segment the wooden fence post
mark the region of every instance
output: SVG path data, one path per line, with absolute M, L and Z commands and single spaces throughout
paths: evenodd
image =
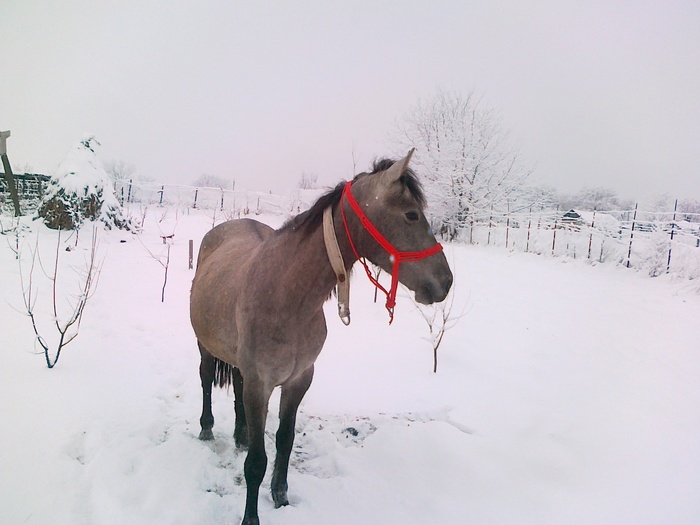
M 492 227 L 493 215 L 493 203 L 491 206 L 491 210 L 489 219 L 489 223 L 487 241 L 487 245 L 490 245 L 491 231 Z
M 532 217 L 531 216 L 532 212 L 532 208 L 531 206 L 529 210 L 528 227 L 527 235 L 526 248 L 526 253 L 530 252 L 529 251 L 530 238 L 531 230 Z
M 506 229 L 505 246 L 507 250 L 509 246 L 509 239 L 510 219 L 510 201 L 508 201 L 507 206 L 507 210 L 508 216 L 507 214 Z
M 668 274 L 670 271 L 671 256 L 672 250 L 672 245 L 674 237 L 675 230 L 675 226 L 677 214 L 678 199 L 675 200 L 674 208 L 673 221 L 671 227 L 670 241 L 669 248 L 668 256 L 666 273 Z
M 15 216 L 17 217 L 21 216 L 21 211 L 18 192 L 13 174 L 7 154 L 6 145 L 6 141 L 11 135 L 11 131 L 6 131 L 0 132 L 0 155 L 8 188 L 15 211 Z
M 593 216 L 591 226 L 591 232 L 589 237 L 588 256 L 589 261 L 591 258 L 592 238 L 593 234 L 593 230 L 595 223 L 596 210 L 593 211 Z
M 193 241 L 191 238 L 189 241 L 189 260 L 188 267 L 190 270 L 193 269 Z
M 635 227 L 638 207 L 638 203 L 636 202 L 632 222 L 631 232 L 628 253 L 628 257 L 626 266 L 630 269 L 631 263 L 631 253 L 633 241 Z

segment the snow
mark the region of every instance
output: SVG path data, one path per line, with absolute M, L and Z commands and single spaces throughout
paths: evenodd
M 433 374 L 427 325 L 401 290 L 392 327 L 382 303 L 373 304 L 373 290 L 362 272 L 356 272 L 351 285 L 352 324 L 346 328 L 338 318 L 334 300 L 325 305 L 330 335 L 317 362 L 314 382 L 301 407 L 289 478 L 291 506 L 274 510 L 269 491 L 270 467 L 260 492 L 260 515 L 263 525 L 388 523 L 404 525 L 434 523 L 545 524 L 688 524 L 700 522 L 700 358 L 697 325 L 700 314 L 700 296 L 695 282 L 664 277 L 652 279 L 621 267 L 550 258 L 486 247 L 449 245 L 445 248 L 455 272 L 455 309 L 465 315 L 445 336 L 439 351 L 439 373 Z M 187 269 L 188 239 L 198 242 L 211 226 L 211 216 L 192 210 L 164 215 L 150 210 L 141 237 L 115 230 L 101 233 L 100 251 L 105 260 L 97 291 L 87 306 L 79 337 L 67 347 L 53 370 L 37 355 L 29 320 L 22 316 L 18 265 L 8 243 L 0 242 L 0 314 L 3 344 L 0 359 L 0 524 L 239 524 L 244 506 L 243 455 L 233 444 L 232 394 L 220 389 L 214 394 L 215 442 L 197 440 L 201 404 L 196 343 L 188 319 L 188 294 L 193 271 Z M 164 254 L 160 231 L 175 231 L 164 303 L 160 300 L 164 267 L 152 257 Z M 34 220 L 25 243 L 39 235 L 43 253 L 52 254 L 56 234 Z M 79 265 L 89 244 L 89 235 L 82 234 L 78 248 L 61 254 L 63 265 Z M 278 398 L 273 396 L 268 423 L 268 456 L 272 464 Z M 259 216 L 275 227 L 284 220 L 278 216 Z

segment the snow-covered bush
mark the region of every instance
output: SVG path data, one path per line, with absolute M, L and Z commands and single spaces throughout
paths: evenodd
M 50 181 L 38 212 L 50 229 L 79 229 L 85 220 L 99 220 L 109 229 L 114 227 L 129 230 L 134 229 L 131 221 L 123 216 L 121 207 L 113 191 L 109 176 L 96 155 L 100 144 L 94 136 L 86 134 L 71 150 Z

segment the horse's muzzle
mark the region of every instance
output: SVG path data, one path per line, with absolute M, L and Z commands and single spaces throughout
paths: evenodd
M 449 271 L 436 279 L 433 279 L 426 283 L 415 292 L 415 300 L 420 304 L 430 305 L 430 304 L 442 302 L 446 298 L 453 283 L 453 274 Z

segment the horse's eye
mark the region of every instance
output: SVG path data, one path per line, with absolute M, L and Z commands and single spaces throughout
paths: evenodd
M 415 211 L 410 211 L 405 214 L 407 220 L 411 222 L 415 222 L 419 220 L 419 214 Z

